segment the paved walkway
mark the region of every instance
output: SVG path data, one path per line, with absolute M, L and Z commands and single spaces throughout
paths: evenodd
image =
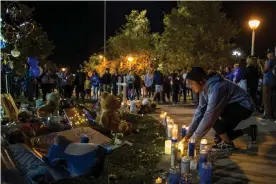
M 257 124 L 259 128 L 259 134 L 257 144 L 252 146 L 253 147 L 248 148 L 247 143 L 248 137 L 244 136 L 234 141 L 236 147 L 240 149 L 240 150 L 225 156 L 226 157 L 217 158 L 213 163 L 214 169 L 213 173 L 214 179 L 216 184 L 239 184 L 243 183 L 262 184 L 276 184 L 276 123 L 273 121 L 264 121 L 262 122 L 258 121 L 256 116 L 253 116 L 247 120 L 243 121 L 237 128 L 242 128 L 250 125 L 251 124 Z M 153 117 L 158 118 L 161 111 L 166 111 L 171 118 L 173 118 L 175 123 L 179 125 L 179 129 L 183 124 L 189 125 L 193 116 L 195 108 L 191 105 L 174 105 L 176 106 L 168 105 L 159 105 L 159 109 L 156 114 L 152 115 Z M 165 156 L 164 157 L 158 166 L 160 168 L 169 168 L 169 158 Z M 213 133 L 211 130 L 206 136 L 206 137 L 211 145 L 213 138 Z

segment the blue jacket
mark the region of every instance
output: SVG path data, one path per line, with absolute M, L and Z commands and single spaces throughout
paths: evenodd
M 98 147 L 97 145 L 86 143 L 72 143 L 68 145 L 58 145 L 54 144 L 49 148 L 48 152 L 47 157 L 51 165 L 52 164 L 57 160 L 65 160 L 67 164 L 69 172 L 70 172 L 72 176 L 78 176 L 86 174 L 96 165 L 96 151 Z
M 227 79 L 231 81 L 233 81 L 234 75 L 234 73 L 232 72 L 230 72 L 226 74 L 225 77 Z
M 98 87 L 100 84 L 100 79 L 98 75 L 92 75 L 90 79 L 91 83 L 93 87 Z
M 225 80 L 222 76 L 218 75 L 214 75 L 208 79 L 205 85 L 203 90 L 200 94 L 199 100 L 199 104 L 195 112 L 191 125 L 189 126 L 188 133 L 193 135 L 194 138 L 200 138 L 206 134 L 210 130 L 225 108 L 229 104 L 237 103 L 249 110 L 254 110 L 254 106 L 251 101 L 251 97 L 246 93 L 246 91 L 241 88 L 228 80 Z
M 239 69 L 235 69 L 234 74 L 233 82 L 237 84 L 238 83 L 242 80 L 244 79 L 245 75 L 245 68 L 237 68 Z

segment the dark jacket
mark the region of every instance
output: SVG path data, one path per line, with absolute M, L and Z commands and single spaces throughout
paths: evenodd
M 163 85 L 163 76 L 161 72 L 159 71 L 155 71 L 154 73 L 154 77 L 153 77 L 155 85 Z
M 135 81 L 134 82 L 134 86 L 138 88 L 142 87 L 141 86 L 141 79 L 138 75 L 134 75 Z
M 112 79 L 112 85 L 115 86 L 116 86 L 116 85 L 118 81 L 118 78 L 121 76 L 118 74 L 113 74 L 112 77 L 111 81 Z
M 111 83 L 111 74 L 110 73 L 106 73 L 102 76 L 101 80 L 102 84 L 106 85 L 110 85 Z
M 75 85 L 81 85 L 79 86 L 84 85 L 86 78 L 86 74 L 83 72 L 79 72 L 76 74 Z
M 245 77 L 247 84 L 247 88 L 253 88 L 257 89 L 258 84 L 259 76 L 258 68 L 256 66 L 250 65 L 246 67 L 245 72 Z

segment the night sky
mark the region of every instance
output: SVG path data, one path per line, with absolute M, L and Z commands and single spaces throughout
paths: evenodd
M 59 64 L 72 66 L 76 66 L 86 60 L 93 53 L 103 51 L 104 39 L 104 2 L 89 2 L 24 2 L 24 4 L 35 8 L 34 19 L 41 24 L 45 31 L 48 33 L 49 39 L 53 41 L 55 46 L 54 55 L 49 58 Z M 256 38 L 255 47 L 257 55 L 264 57 L 264 52 L 269 48 L 274 48 L 276 44 L 276 2 L 223 2 L 223 11 L 228 14 L 226 15 L 238 24 L 242 30 L 241 34 L 237 40 L 237 47 L 241 48 L 246 53 L 250 53 L 251 35 L 251 31 L 248 25 L 249 18 L 257 18 L 262 21 L 256 32 Z M 164 13 L 169 13 L 172 8 L 176 6 L 176 2 L 171 1 L 169 2 L 162 1 L 158 2 L 151 1 L 142 1 L 138 2 L 130 1 L 115 2 L 111 1 L 107 3 L 107 38 L 114 35 L 119 28 L 126 23 L 125 17 L 132 9 L 141 10 L 147 9 L 147 15 L 150 21 L 152 32 L 163 32 L 163 19 Z

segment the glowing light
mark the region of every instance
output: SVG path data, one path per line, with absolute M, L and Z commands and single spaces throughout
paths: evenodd
M 11 52 L 11 54 L 13 57 L 17 57 L 20 56 L 20 51 L 18 50 L 16 46 L 15 47 Z
M 66 70 L 66 68 L 61 68 L 61 69 L 64 73 Z
M 131 62 L 134 60 L 133 57 L 128 57 L 128 61 Z
M 249 23 L 250 28 L 254 30 L 257 29 L 258 25 L 259 27 L 260 21 L 258 20 L 251 20 L 247 23 Z
M 241 56 L 241 52 L 237 51 L 233 51 L 232 55 L 235 56 Z

